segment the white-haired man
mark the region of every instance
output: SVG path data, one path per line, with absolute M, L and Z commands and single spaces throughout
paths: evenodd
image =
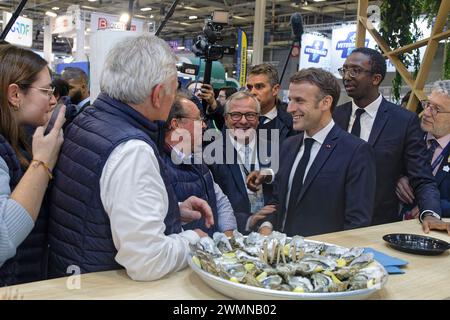
M 422 130 L 426 132 L 425 139 L 427 143 L 429 158 L 433 174 L 440 192 L 440 200 L 442 213 L 442 217 L 450 218 L 450 79 L 443 81 L 438 81 L 433 84 L 431 93 L 427 100 L 421 102 L 424 110 L 421 125 Z M 406 218 L 419 218 L 419 210 L 417 206 L 412 188 L 410 185 L 407 177 L 401 177 L 398 183 L 396 190 L 397 195 L 402 202 L 412 209 L 404 213 Z M 447 230 L 450 235 L 450 223 L 445 223 L 438 219 L 428 219 L 423 222 L 424 229 L 427 233 L 430 229 Z
M 186 266 L 189 255 L 189 244 L 194 244 L 205 234 L 200 230 L 182 231 L 180 214 L 205 215 L 207 224 L 214 224 L 211 209 L 204 200 L 194 197 L 189 198 L 179 205 L 170 186 L 166 170 L 159 153 L 163 127 L 159 121 L 167 118 L 176 93 L 177 83 L 175 62 L 176 58 L 166 43 L 155 36 L 142 35 L 125 39 L 114 46 L 106 60 L 100 82 L 101 92 L 96 101 L 74 120 L 65 133 L 65 144 L 62 148 L 61 158 L 55 171 L 55 182 L 52 190 L 49 235 L 50 251 L 49 270 L 50 276 L 63 276 L 74 271 L 90 272 L 124 268 L 132 279 L 141 281 L 154 280 Z

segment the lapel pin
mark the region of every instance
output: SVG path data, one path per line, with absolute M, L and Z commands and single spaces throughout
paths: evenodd
M 328 149 L 332 148 L 331 147 L 330 143 L 329 145 L 328 143 L 325 147 Z
M 450 171 L 450 167 L 448 165 L 443 167 L 443 171 L 448 172 Z

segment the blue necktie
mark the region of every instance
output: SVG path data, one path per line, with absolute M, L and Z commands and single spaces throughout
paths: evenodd
M 356 135 L 354 136 L 360 137 L 361 127 L 360 119 L 361 115 L 366 111 L 362 108 L 358 108 L 355 112 L 355 120 L 352 127 L 351 134 Z
M 259 119 L 259 126 L 260 126 L 264 125 L 265 121 L 269 118 L 265 116 L 260 116 Z
M 434 139 L 427 140 L 429 141 L 430 147 L 428 149 L 428 154 L 430 165 L 432 162 L 432 160 L 435 152 L 437 148 L 438 146 L 439 148 L 439 143 Z
M 303 186 L 303 182 L 306 169 L 310 158 L 311 150 L 313 144 L 315 140 L 311 138 L 304 138 L 304 152 L 298 165 L 296 169 L 292 183 L 289 199 L 288 209 L 287 211 L 288 213 L 295 208 L 297 200 Z

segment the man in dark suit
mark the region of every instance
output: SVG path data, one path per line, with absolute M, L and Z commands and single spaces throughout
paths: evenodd
M 431 94 L 428 99 L 422 102 L 424 113 L 421 122 L 421 129 L 426 132 L 425 138 L 429 152 L 428 156 L 440 193 L 440 199 L 442 214 L 443 217 L 450 218 L 450 93 L 450 80 L 436 82 L 433 86 Z M 410 218 L 417 218 L 420 212 L 416 203 L 413 190 L 410 185 L 407 177 L 403 177 L 398 181 L 396 193 L 400 200 L 405 204 L 404 207 L 413 208 L 405 213 Z M 450 235 L 450 224 L 447 224 L 447 230 Z
M 349 55 L 340 71 L 346 91 L 353 101 L 337 107 L 332 117 L 340 127 L 368 142 L 372 147 L 375 153 L 377 174 L 376 182 L 377 182 L 374 214 L 372 222 L 373 225 L 393 222 L 401 220 L 398 210 L 399 203 L 395 193 L 396 182 L 403 173 L 409 178 L 421 212 L 419 218 L 421 222 L 425 218 L 433 227 L 441 225 L 440 212 L 439 193 L 429 165 L 427 163 L 427 154 L 425 144 L 417 115 L 385 100 L 379 92 L 379 86 L 384 78 L 386 71 L 386 62 L 378 51 L 367 48 L 357 48 Z
M 271 149 L 268 142 L 260 140 L 256 134 L 256 129 L 258 125 L 258 119 L 260 108 L 258 100 L 250 93 L 241 91 L 236 93 L 229 97 L 225 105 L 225 126 L 222 132 L 223 140 L 223 161 L 210 166 L 214 179 L 228 198 L 233 208 L 236 218 L 238 230 L 243 233 L 248 233 L 252 228 L 256 221 L 252 218 L 254 214 L 262 214 L 260 211 L 264 204 L 272 195 L 272 185 L 264 185 L 263 188 L 255 191 L 247 189 L 245 182 L 248 174 L 254 170 L 258 170 L 274 165 L 270 162 L 271 158 L 271 152 L 278 152 Z M 276 209 L 272 206 L 264 208 L 263 213 L 267 214 L 272 213 Z
M 279 154 L 284 158 L 275 179 L 273 200 L 269 202 L 277 205 L 276 219 L 271 219 L 275 230 L 283 232 L 290 236 L 297 235 L 307 236 L 367 226 L 371 223 L 375 193 L 375 164 L 372 150 L 368 144 L 344 131 L 335 124 L 332 118 L 332 112 L 339 98 L 340 90 L 337 79 L 329 72 L 315 68 L 308 68 L 298 72 L 290 78 L 288 111 L 293 115 L 294 129 L 305 133 L 285 139 Z
M 272 130 L 279 130 L 279 142 L 281 143 L 288 137 L 296 133 L 293 129 L 292 116 L 285 111 L 278 96 L 280 88 L 278 73 L 275 67 L 267 63 L 263 63 L 252 67 L 249 71 L 249 74 L 247 80 L 247 90 L 257 98 L 261 106 L 261 111 L 258 128 L 259 133 L 264 132 L 259 129 L 266 129 L 267 136 L 262 136 L 270 142 L 272 134 Z
M 90 105 L 90 101 L 89 80 L 87 75 L 82 69 L 74 67 L 68 67 L 63 70 L 61 77 L 62 79 L 68 82 L 69 86 L 69 94 L 71 101 L 75 106 L 76 110 L 75 116 L 82 112 L 86 107 Z

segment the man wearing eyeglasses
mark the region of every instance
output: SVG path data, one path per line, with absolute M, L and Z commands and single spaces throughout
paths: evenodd
M 225 125 L 222 131 L 223 139 L 223 163 L 215 163 L 210 167 L 216 181 L 227 196 L 233 208 L 236 218 L 239 232 L 246 233 L 252 230 L 258 220 L 275 211 L 275 206 L 264 207 L 264 203 L 272 197 L 272 186 L 267 184 L 255 191 L 248 189 L 245 182 L 249 174 L 255 170 L 264 170 L 273 173 L 269 166 L 275 169 L 271 159 L 271 154 L 278 154 L 278 143 L 272 145 L 275 149 L 271 149 L 271 144 L 267 141 L 258 138 L 256 132 L 259 123 L 260 105 L 258 100 L 251 93 L 244 91 L 234 93 L 229 97 L 225 105 Z
M 377 171 L 375 205 L 372 225 L 394 222 L 402 219 L 398 211 L 399 202 L 395 193 L 397 180 L 403 173 L 408 176 L 420 209 L 419 221 L 423 222 L 423 228 L 426 232 L 429 228 L 447 228 L 440 220 L 441 212 L 438 189 L 427 160 L 425 143 L 417 115 L 409 111 L 387 101 L 379 92 L 379 87 L 386 74 L 386 63 L 383 57 L 378 51 L 368 48 L 357 48 L 349 55 L 340 71 L 347 94 L 354 100 L 336 108 L 333 115 L 335 122 L 345 130 L 366 141 L 373 147 L 375 154 Z
M 192 211 L 182 217 L 184 230 L 190 230 L 201 229 L 212 237 L 214 232 L 219 231 L 231 236 L 233 231 L 237 228 L 234 212 L 228 199 L 219 186 L 215 183 L 211 172 L 202 161 L 202 141 L 203 131 L 206 127 L 205 120 L 198 107 L 193 101 L 193 95 L 187 92 L 178 92 L 177 96 L 166 121 L 165 144 L 162 156 L 168 170 L 169 179 L 178 201 L 182 202 L 193 196 L 200 198 L 207 202 L 211 208 L 215 223 L 214 225 L 207 227 L 204 218 L 196 211 Z
M 421 121 L 421 129 L 426 132 L 425 139 L 427 144 L 429 161 L 439 189 L 442 214 L 443 217 L 450 218 L 450 79 L 443 81 L 439 81 L 433 84 L 432 91 L 428 100 L 421 101 L 424 112 Z M 406 218 L 418 218 L 419 210 L 416 204 L 414 194 L 407 177 L 403 177 L 398 181 L 396 192 L 400 200 L 413 210 L 406 212 Z M 448 227 L 450 231 L 450 223 Z

